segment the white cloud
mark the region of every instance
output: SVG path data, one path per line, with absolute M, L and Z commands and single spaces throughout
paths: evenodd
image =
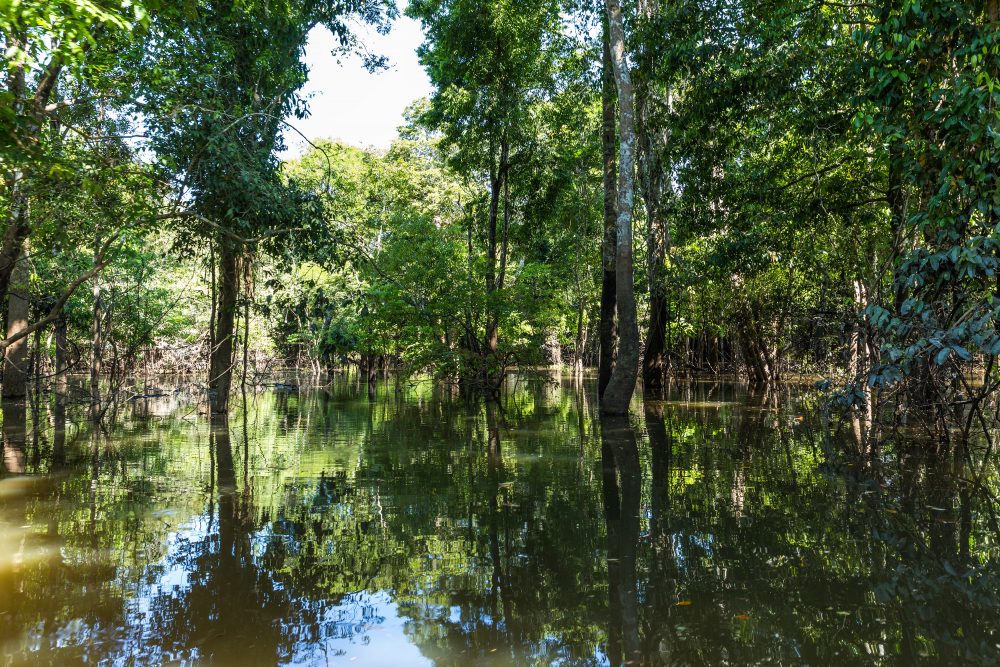
M 425 72 L 418 62 L 415 51 L 424 38 L 419 22 L 406 17 L 399 17 L 388 35 L 380 35 L 369 29 L 359 29 L 358 33 L 369 52 L 388 56 L 390 69 L 372 74 L 365 70 L 359 57 L 350 55 L 339 62 L 331 53 L 335 45 L 334 37 L 324 28 L 313 29 L 306 50 L 306 61 L 310 71 L 309 80 L 302 92 L 309 98 L 310 116 L 304 120 L 289 119 L 290 123 L 308 139 L 334 138 L 362 147 L 387 147 L 396 136 L 404 108 L 415 99 L 429 95 L 431 87 Z M 296 132 L 286 129 L 285 136 L 288 149 L 282 156 L 286 158 L 298 155 L 308 146 Z

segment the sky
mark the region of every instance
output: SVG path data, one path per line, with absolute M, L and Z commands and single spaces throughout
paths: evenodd
M 382 36 L 371 30 L 357 29 L 368 51 L 389 57 L 389 69 L 374 74 L 367 72 L 357 56 L 343 58 L 339 64 L 331 52 L 336 42 L 326 28 L 317 28 L 310 33 L 306 51 L 306 62 L 309 68 L 309 79 L 303 91 L 309 101 L 310 116 L 304 120 L 291 119 L 290 123 L 310 140 L 325 138 L 339 139 L 356 146 L 386 148 L 397 135 L 396 128 L 402 123 L 402 111 L 412 101 L 430 94 L 430 83 L 416 56 L 416 49 L 424 38 L 418 21 L 402 16 L 395 21 L 389 35 Z M 291 158 L 301 154 L 308 145 L 294 130 L 286 130 L 285 137 L 288 149 L 282 154 L 282 158 Z

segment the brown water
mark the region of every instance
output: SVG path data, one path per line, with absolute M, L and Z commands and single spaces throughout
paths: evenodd
M 590 383 L 581 390 L 565 379 L 557 386 L 520 381 L 499 405 L 465 402 L 428 383 L 381 386 L 373 402 L 362 388 L 343 380 L 326 389 L 260 392 L 226 421 L 211 421 L 183 395 L 138 401 L 105 436 L 69 419 L 64 431 L 52 405 L 38 410 L 39 427 L 21 427 L 16 408 L 4 410 L 4 473 L 0 478 L 0 665 L 147 664 L 281 665 L 663 665 L 1000 664 L 1000 576 L 995 476 L 989 470 L 887 453 L 884 467 L 857 466 L 840 456 L 839 437 L 809 411 L 814 399 L 793 388 L 772 396 L 750 395 L 737 385 L 698 383 L 673 387 L 668 401 L 636 405 L 631 419 L 600 423 Z

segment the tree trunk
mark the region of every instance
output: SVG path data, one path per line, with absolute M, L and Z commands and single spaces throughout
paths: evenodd
M 585 325 L 585 319 L 586 315 L 585 308 L 585 301 L 581 294 L 578 304 L 575 344 L 574 375 L 578 377 L 582 377 L 584 366 L 584 352 L 587 342 L 587 329 Z
M 619 349 L 611 378 L 605 390 L 601 410 L 608 414 L 626 414 L 634 391 L 638 373 L 639 355 L 639 340 L 633 270 L 632 212 L 634 198 L 635 134 L 632 84 L 627 60 L 622 11 L 618 0 L 607 0 L 608 19 L 611 49 L 618 94 L 619 120 L 619 171 L 618 175 L 615 272 L 619 338 Z
M 376 397 L 377 377 L 377 365 L 378 357 L 374 354 L 367 354 L 366 359 L 367 389 L 369 399 L 372 400 Z
M 484 349 L 487 357 L 494 357 L 498 346 L 498 330 L 499 318 L 495 305 L 490 297 L 501 288 L 504 276 L 504 264 L 506 257 L 507 232 L 506 221 L 509 214 L 509 202 L 504 202 L 505 225 L 500 242 L 498 242 L 498 226 L 501 196 L 506 186 L 509 147 L 506 141 L 502 141 L 496 170 L 491 176 L 491 185 L 487 235 L 488 239 L 486 278 L 487 302 L 487 324 L 484 342 Z M 498 254 L 500 258 L 500 266 L 498 272 Z
M 615 266 L 615 248 L 617 243 L 616 220 L 616 163 L 615 88 L 608 23 L 605 16 L 602 40 L 603 44 L 602 73 L 602 137 L 604 204 L 604 231 L 602 247 L 602 276 L 599 333 L 598 395 L 603 396 L 612 374 L 617 346 Z
M 22 254 L 15 264 L 11 276 L 8 303 L 7 326 L 7 337 L 9 338 L 22 332 L 28 327 L 29 305 L 27 292 L 28 272 L 27 260 Z M 8 346 L 5 352 L 2 386 L 2 399 L 22 399 L 26 396 L 28 365 L 28 337 L 26 336 Z
M 218 304 L 216 310 L 215 332 L 216 338 L 215 345 L 211 350 L 209 366 L 209 387 L 212 394 L 212 412 L 222 414 L 227 413 L 231 386 L 234 349 L 235 320 L 239 287 L 239 260 L 240 250 L 236 241 L 227 238 L 220 240 L 218 249 L 219 267 L 217 279 L 218 283 Z
M 3 400 L 0 409 L 2 413 L 2 426 L 3 462 L 3 468 L 7 473 L 16 474 L 24 474 L 26 470 L 26 458 L 25 454 L 26 436 L 26 404 L 22 401 L 13 401 Z
M 890 144 L 889 149 L 888 179 L 886 197 L 889 204 L 890 214 L 890 228 L 893 238 L 892 242 L 893 266 L 904 252 L 905 239 L 906 207 L 906 196 L 903 180 L 902 154 L 903 146 L 902 141 L 897 139 Z M 894 310 L 898 314 L 907 296 L 906 282 L 897 280 L 894 287 Z
M 10 109 L 16 114 L 25 114 L 25 124 L 22 129 L 24 138 L 37 139 L 47 120 L 44 110 L 56 88 L 63 66 L 61 58 L 55 55 L 36 79 L 37 85 L 33 95 L 27 90 L 26 71 L 25 66 L 17 67 L 8 73 L 6 91 L 10 97 Z M 26 177 L 25 173 L 16 168 L 5 179 L 10 198 L 9 211 L 0 248 L 0 304 L 7 297 L 18 261 L 30 230 L 27 197 L 22 184 Z M 26 45 L 26 36 L 23 32 L 6 37 L 7 45 L 22 48 Z M 83 45 L 84 50 L 89 49 L 89 45 Z
M 641 60 L 641 73 L 636 88 L 636 107 L 639 130 L 637 138 L 639 162 L 647 222 L 647 263 L 649 298 L 649 319 L 643 363 L 643 376 L 644 390 L 654 394 L 662 393 L 668 369 L 668 361 L 666 343 L 667 308 L 665 276 L 665 262 L 670 243 L 668 226 L 663 211 L 664 188 L 669 187 L 669 179 L 664 169 L 661 153 L 667 138 L 654 132 L 654 106 L 657 102 L 663 107 L 663 101 L 655 98 L 651 83 L 654 61 L 652 49 L 644 44 Z M 640 10 L 645 22 L 650 23 L 655 17 L 656 10 L 653 2 L 641 1 Z M 668 90 L 666 106 L 670 104 Z
M 90 416 L 93 421 L 100 418 L 101 405 L 100 378 L 102 372 L 103 360 L 104 334 L 102 321 L 103 315 L 103 307 L 100 281 L 95 277 L 92 287 L 93 302 L 92 311 L 92 334 L 89 376 L 90 402 Z M 95 262 L 97 249 L 101 244 L 99 236 L 95 241 Z
M 22 263 L 22 250 L 29 233 L 29 226 L 27 204 L 20 182 L 23 178 L 16 177 L 12 180 L 13 186 L 11 190 L 11 205 L 12 213 L 8 222 L 0 249 L 0 302 L 8 295 L 12 282 L 17 280 L 14 274 Z
M 561 367 L 562 363 L 562 348 L 556 329 L 551 329 L 546 332 L 544 347 L 544 356 L 550 367 L 555 368 Z
M 42 357 L 41 353 L 42 345 L 41 338 L 42 330 L 37 328 L 33 334 L 33 343 L 31 353 L 31 374 L 34 387 L 33 390 L 35 401 L 35 407 L 36 409 L 41 395 L 42 373 Z
M 57 394 L 65 393 L 67 383 L 66 375 L 68 364 L 68 347 L 67 324 L 65 316 L 61 316 L 56 320 L 55 327 L 55 386 Z

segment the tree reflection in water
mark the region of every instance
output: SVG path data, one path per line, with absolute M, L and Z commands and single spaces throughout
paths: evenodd
M 865 466 L 840 457 L 829 430 L 809 416 L 807 398 L 795 391 L 753 396 L 730 384 L 676 384 L 630 419 L 597 419 L 589 382 L 548 387 L 522 382 L 501 403 L 466 403 L 441 386 L 384 382 L 370 402 L 367 387 L 340 383 L 322 391 L 255 395 L 230 423 L 219 417 L 196 419 L 188 406 L 140 405 L 106 435 L 66 427 L 71 405 L 61 399 L 29 421 L 16 406 L 4 406 L 4 475 L 0 480 L 0 651 L 7 664 L 139 663 L 292 664 L 590 665 L 996 663 L 998 658 L 997 475 L 966 453 L 928 456 L 920 445 L 892 452 L 885 465 Z

